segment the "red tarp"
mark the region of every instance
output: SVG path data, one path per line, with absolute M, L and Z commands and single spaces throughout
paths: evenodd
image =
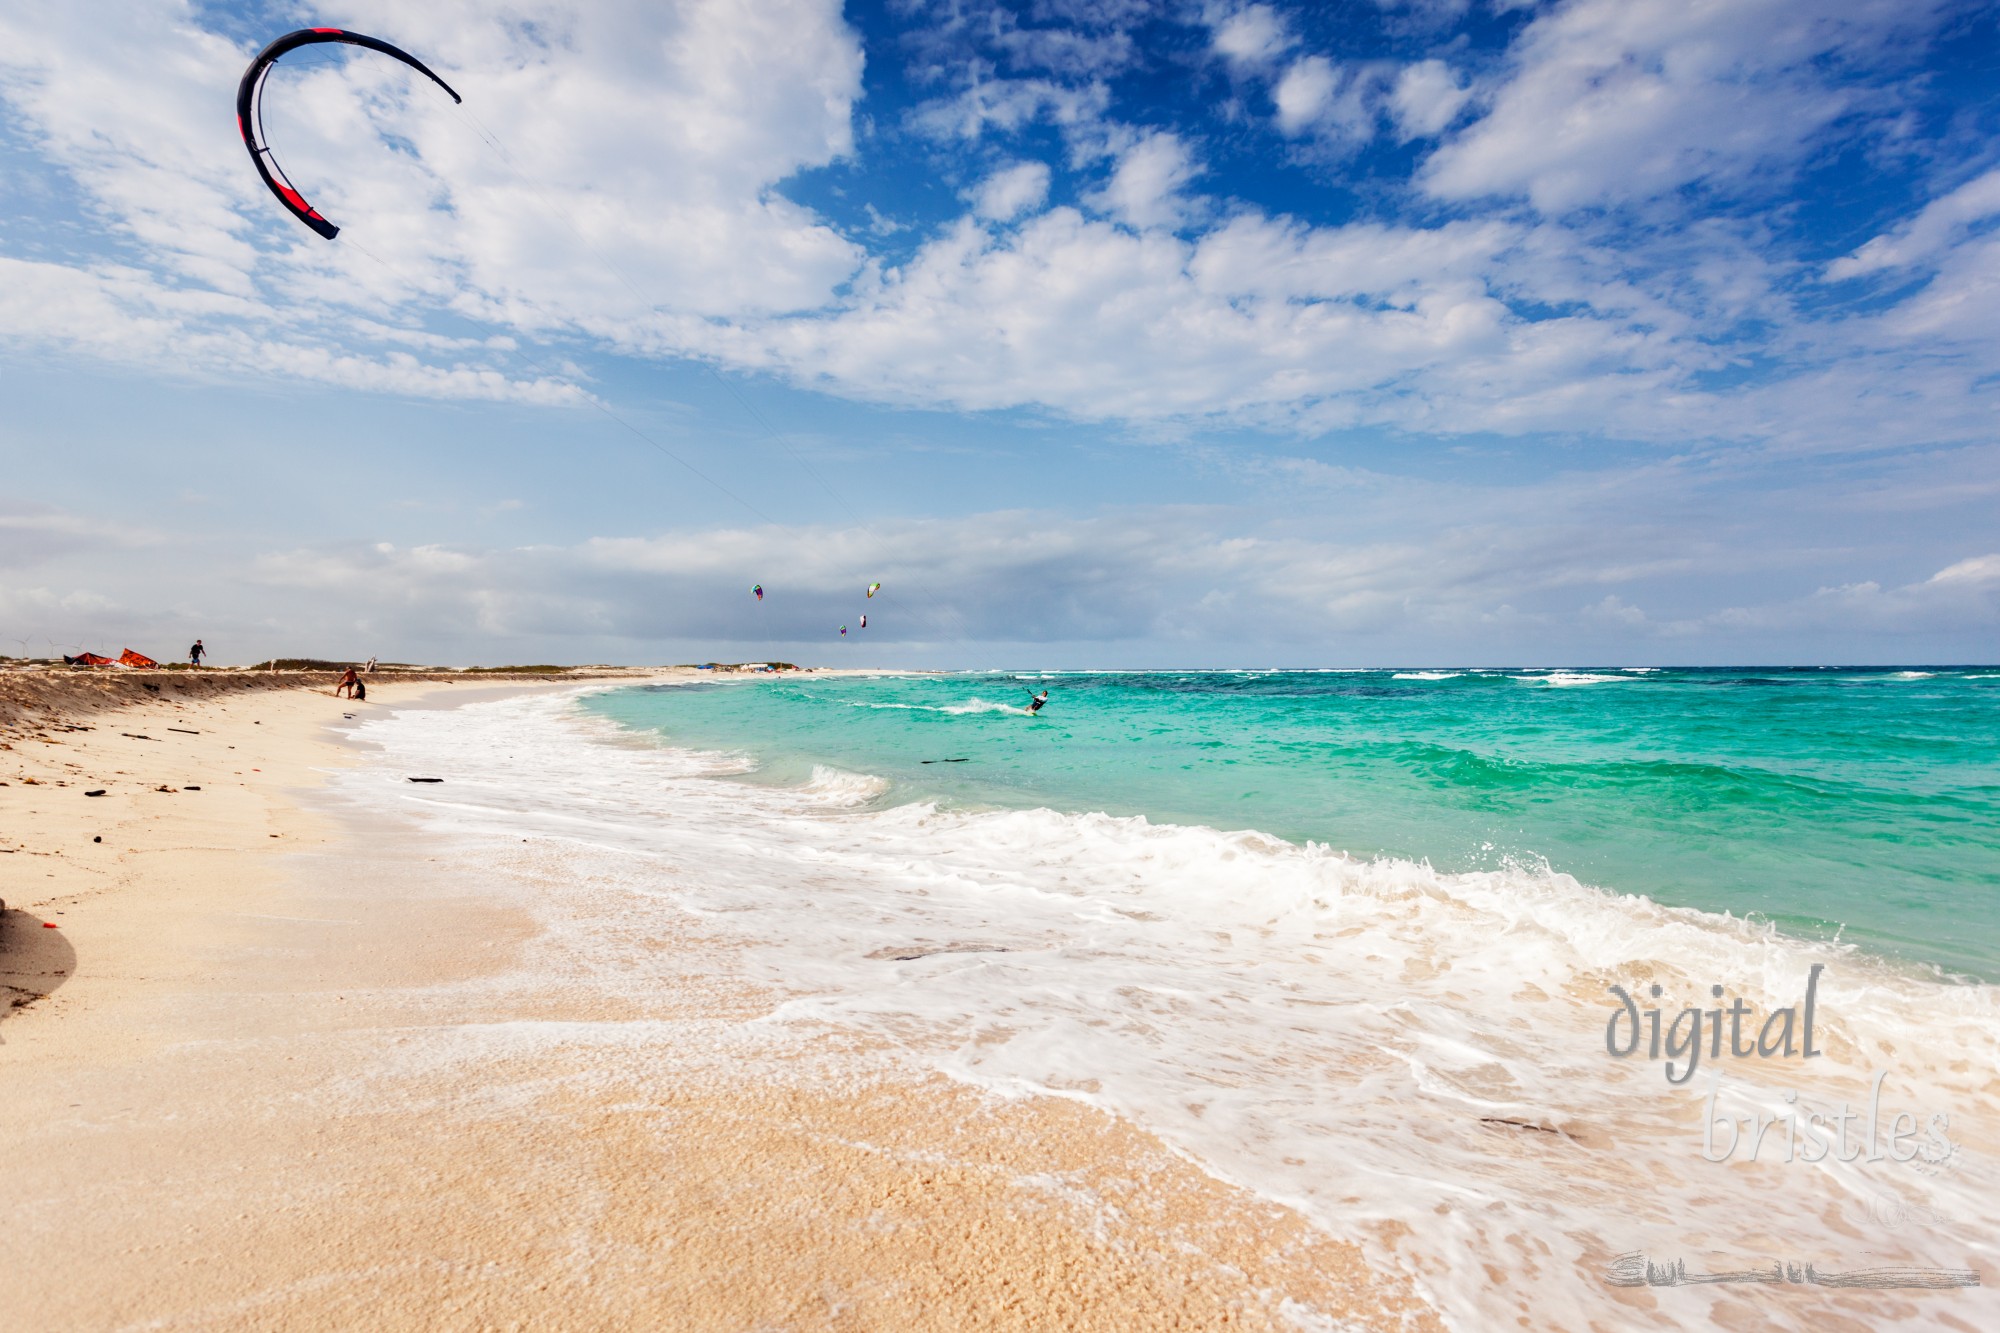
M 153 669 L 159 667 L 157 662 L 126 647 L 118 660 L 119 665 L 130 668 Z

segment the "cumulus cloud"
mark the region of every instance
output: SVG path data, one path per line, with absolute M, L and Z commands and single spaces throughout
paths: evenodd
M 1138 229 L 1178 226 L 1189 217 L 1190 205 L 1183 191 L 1201 170 L 1185 143 L 1172 133 L 1156 132 L 1141 137 L 1116 154 L 1116 164 L 1109 180 L 1091 199 L 1095 207 Z
M 504 23 L 470 0 L 419 7 L 355 0 L 333 15 L 428 53 L 469 98 L 464 115 L 396 64 L 363 56 L 297 66 L 272 88 L 268 126 L 288 165 L 347 233 L 327 246 L 274 208 L 211 110 L 249 52 L 199 24 L 199 11 L 121 0 L 93 9 L 29 0 L 0 14 L 0 95 L 84 201 L 86 241 L 74 256 L 0 250 L 0 336 L 20 354 L 87 354 L 173 373 L 240 374 L 410 395 L 578 404 L 589 391 L 573 360 L 594 352 L 708 360 L 864 400 L 961 408 L 1036 407 L 1099 422 L 1250 425 L 1311 432 L 1380 424 L 1415 432 L 1573 432 L 1647 439 L 1791 439 L 1830 448 L 1986 430 L 1976 396 L 1996 368 L 1983 313 L 2000 287 L 2000 245 L 1985 226 L 1992 185 L 1981 177 L 1828 270 L 1832 278 L 1921 269 L 1937 279 L 1862 318 L 1814 316 L 1787 293 L 1795 267 L 1756 225 L 1716 217 L 1633 231 L 1522 213 L 1511 197 L 1555 213 L 1736 178 L 1796 159 L 1855 99 L 1821 76 L 1928 12 L 1869 0 L 1819 6 L 1578 0 L 1529 21 L 1495 71 L 1476 80 L 1441 60 L 1341 62 L 1305 49 L 1285 14 L 1269 3 L 1172 11 L 1204 23 L 1211 55 L 1272 96 L 1270 129 L 1293 154 L 1332 160 L 1381 134 L 1441 140 L 1414 183 L 1460 205 L 1457 218 L 1386 208 L 1319 223 L 1224 193 L 1193 131 L 1117 120 L 1106 75 L 1138 58 L 1115 38 L 1153 10 L 1043 4 L 1026 19 L 986 4 L 937 10 L 971 54 L 924 56 L 939 95 L 915 109 L 904 129 L 980 165 L 963 211 L 871 253 L 893 230 L 877 213 L 847 236 L 780 188 L 800 171 L 853 159 L 863 51 L 834 1 L 567 4 L 520 0 Z M 1056 127 L 1067 160 L 1038 160 L 1028 130 Z M 1951 362 L 1914 356 L 1928 339 L 1976 350 Z
M 1211 31 L 1211 48 L 1233 66 L 1242 69 L 1261 69 L 1272 65 L 1295 43 L 1286 21 L 1269 4 L 1251 4 L 1237 10 L 1215 9 L 1206 15 Z
M 1431 58 L 1405 67 L 1397 77 L 1389 101 L 1401 138 L 1434 137 L 1448 127 L 1471 98 L 1471 92 L 1445 62 Z
M 975 215 L 989 220 L 1008 221 L 1027 211 L 1039 208 L 1047 197 L 1052 173 L 1047 164 L 1039 162 L 1022 162 L 994 173 L 969 192 Z
M 1708 617 L 1699 628 L 1724 631 L 1764 630 L 1836 632 L 1848 636 L 1875 634 L 1906 635 L 1932 633 L 1944 628 L 1987 634 L 2000 627 L 2000 554 L 1969 558 L 1918 582 L 1886 587 L 1875 579 L 1821 588 L 1803 598 L 1758 606 L 1732 607 Z
M 1898 32 L 1931 23 L 1935 4 L 1896 4 L 1878 0 L 1835 0 L 1803 8 L 1783 0 L 1576 0 L 1537 17 L 1509 51 L 1509 70 L 1491 94 L 1491 111 L 1434 154 L 1423 177 L 1435 197 L 1452 200 L 1519 195 L 1546 213 L 1648 200 L 1690 183 L 1741 182 L 1755 172 L 1791 169 L 1807 146 L 1855 106 L 1856 93 L 1828 78 L 1827 68 L 1880 51 Z
M 430 55 L 468 98 L 463 113 L 397 64 L 373 57 L 283 63 L 266 89 L 265 129 L 311 198 L 347 230 L 332 246 L 306 234 L 271 204 L 213 106 L 240 74 L 249 51 L 199 26 L 188 9 L 118 0 L 89 9 L 43 1 L 0 13 L 0 93 L 126 251 L 121 265 L 12 261 L 0 334 L 129 360 L 221 366 L 395 392 L 557 398 L 530 371 L 468 351 L 459 365 L 371 349 L 356 313 L 415 332 L 439 310 L 518 328 L 604 334 L 607 324 L 817 306 L 856 267 L 859 249 L 768 188 L 777 178 L 849 152 L 861 53 L 831 0 L 747 9 L 714 0 L 677 6 L 524 4 L 502 25 L 470 3 L 344 5 L 342 18 Z
M 1277 125 L 1286 133 L 1295 134 L 1304 130 L 1327 114 L 1343 81 L 1332 62 L 1321 56 L 1310 56 L 1293 63 L 1278 81 L 1273 93 Z
M 2000 553 L 1968 558 L 1939 571 L 1926 581 L 1930 585 L 1961 586 L 1983 588 L 2000 588 Z

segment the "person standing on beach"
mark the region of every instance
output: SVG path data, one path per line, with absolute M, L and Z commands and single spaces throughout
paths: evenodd
M 188 651 L 190 667 L 198 668 L 206 652 L 201 639 L 197 638 Z
M 346 697 L 349 691 L 360 688 L 360 681 L 355 669 L 351 666 L 343 672 L 339 679 L 334 692 L 336 697 Z

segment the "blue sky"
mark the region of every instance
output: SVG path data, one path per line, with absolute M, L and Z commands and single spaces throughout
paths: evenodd
M 1995 661 L 2000 655 L 2000 81 L 2000 6 L 1988 3 L 1412 0 L 1303 5 L 1124 0 L 848 5 L 812 1 L 255 5 L 21 0 L 0 17 L 0 651 L 175 651 L 199 633 L 225 662 L 277 653 L 461 662 L 767 657 L 868 666 Z M 298 52 L 271 79 L 265 128 L 288 172 L 344 232 L 324 243 L 264 193 L 230 125 L 236 78 L 263 41 L 308 23 L 345 25 L 408 46 L 465 94 L 464 109 L 380 56 Z

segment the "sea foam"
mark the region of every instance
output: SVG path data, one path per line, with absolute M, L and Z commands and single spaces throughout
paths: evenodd
M 1070 1096 L 1135 1120 L 1221 1178 L 1293 1207 L 1412 1277 L 1456 1326 L 1679 1327 L 1708 1323 L 1730 1289 L 1697 1286 L 1661 1293 L 1656 1312 L 1611 1304 L 1601 1272 L 1626 1251 L 1741 1268 L 1783 1257 L 1830 1269 L 1990 1260 L 2000 1209 L 1990 1149 L 2000 1044 L 2000 990 L 1926 982 L 1834 946 L 1790 940 L 1766 925 L 1610 894 L 1535 867 L 1447 875 L 1412 861 L 1355 859 L 1320 844 L 1090 812 L 955 810 L 924 802 L 884 806 L 881 780 L 821 767 L 802 788 L 735 781 L 740 757 L 631 743 L 632 734 L 547 696 L 400 715 L 362 727 L 381 755 L 338 781 L 347 793 L 473 842 L 535 836 L 567 844 L 578 884 L 615 880 L 656 910 L 689 912 L 742 947 L 730 956 L 782 1000 L 764 1022 L 870 1034 L 993 1094 Z M 1701 1090 L 1667 1086 L 1657 1062 L 1614 1060 L 1604 1048 L 1610 985 L 1662 985 L 1665 1007 L 1707 1003 L 1714 983 L 1765 1012 L 1795 1002 L 1812 963 L 1828 967 L 1818 995 L 1824 1058 L 1814 1064 L 1719 1060 L 1725 1102 L 1738 1111 L 1850 1101 L 1881 1068 L 1895 1110 L 1947 1112 L 1965 1147 L 1948 1172 L 1855 1163 L 1722 1165 L 1701 1159 Z M 1847 1292 L 1849 1315 L 1929 1326 L 1956 1306 Z M 636 951 L 615 966 L 674 985 L 674 960 Z M 1885 1198 L 1934 1220 L 1890 1231 L 1878 1224 Z M 417 767 L 448 781 L 427 795 L 399 781 Z

